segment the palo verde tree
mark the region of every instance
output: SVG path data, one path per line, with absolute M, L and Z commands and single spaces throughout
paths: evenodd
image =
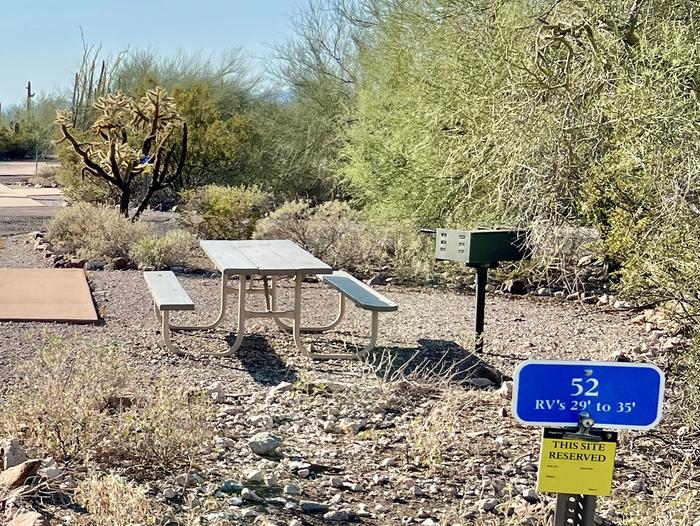
M 99 115 L 88 132 L 95 140 L 84 142 L 79 139 L 73 128 L 73 117 L 70 111 L 57 110 L 57 122 L 62 137 L 57 143 L 67 142 L 81 161 L 80 173 L 82 177 L 96 178 L 107 183 L 118 195 L 120 213 L 130 218 L 129 208 L 133 198 L 140 202 L 130 219 L 136 220 L 145 209 L 156 192 L 168 188 L 176 187 L 181 179 L 187 154 L 187 126 L 177 111 L 173 98 L 160 88 L 154 88 L 138 101 L 119 92 L 101 97 L 93 105 Z M 146 188 L 140 195 L 135 195 L 137 187 Z

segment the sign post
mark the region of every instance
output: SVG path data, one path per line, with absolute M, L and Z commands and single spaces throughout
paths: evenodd
M 554 361 L 528 360 L 519 365 L 514 375 L 513 412 L 515 419 L 526 425 L 544 426 L 538 475 L 538 491 L 558 493 L 554 526 L 594 526 L 596 496 L 611 495 L 617 432 L 600 429 L 651 429 L 661 420 L 665 379 L 662 371 L 652 364 L 581 361 Z

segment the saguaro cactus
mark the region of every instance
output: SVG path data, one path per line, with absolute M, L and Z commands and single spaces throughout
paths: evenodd
M 137 220 L 156 192 L 175 185 L 181 178 L 187 153 L 187 126 L 177 112 L 173 99 L 162 88 L 156 88 L 137 101 L 119 92 L 101 97 L 95 102 L 94 107 L 100 114 L 90 129 L 96 141 L 80 143 L 73 130 L 73 117 L 70 111 L 57 110 L 57 121 L 62 137 L 58 143 L 67 141 L 82 160 L 83 166 L 81 172 L 83 176 L 100 178 L 118 190 L 120 211 L 125 217 L 129 217 L 129 210 L 134 187 L 147 179 L 147 188 L 131 218 Z

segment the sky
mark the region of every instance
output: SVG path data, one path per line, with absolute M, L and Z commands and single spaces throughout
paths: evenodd
M 126 48 L 137 49 L 152 48 L 164 55 L 175 54 L 178 50 L 207 54 L 238 47 L 262 70 L 264 59 L 271 55 L 271 46 L 284 40 L 290 33 L 290 17 L 302 0 L 138 0 L 101 1 L 93 0 L 34 0 L 30 2 L 15 0 L 0 0 L 0 102 L 4 107 L 24 101 L 26 83 L 31 80 L 34 93 L 49 93 L 72 85 L 72 78 L 79 64 L 82 53 L 81 26 L 87 44 L 101 44 L 104 50 L 115 55 Z

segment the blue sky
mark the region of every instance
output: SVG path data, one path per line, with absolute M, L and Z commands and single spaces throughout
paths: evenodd
M 36 0 L 29 2 L 0 0 L 0 101 L 4 107 L 23 100 L 27 80 L 32 80 L 33 91 L 46 93 L 71 85 L 71 79 L 79 63 L 82 51 L 80 26 L 88 44 L 102 44 L 104 50 L 116 53 L 128 47 L 133 49 L 150 47 L 163 54 L 173 54 L 178 51 L 210 53 L 237 47 L 261 65 L 264 58 L 270 55 L 270 45 L 284 40 L 289 34 L 289 20 L 296 7 L 304 3 L 300 0 L 127 0 L 114 1 L 80 0 Z

